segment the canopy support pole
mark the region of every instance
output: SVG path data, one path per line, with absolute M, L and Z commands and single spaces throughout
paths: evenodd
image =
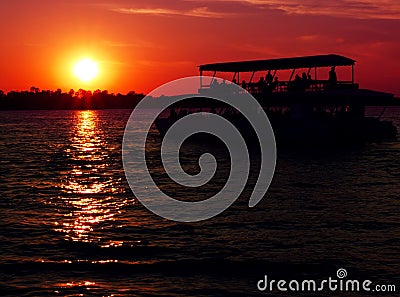
M 235 72 L 233 78 L 232 77 L 232 82 L 236 79 L 237 73 L 238 72 Z
M 256 72 L 257 71 L 253 71 L 252 75 L 250 79 L 249 83 L 251 83 Z
M 290 77 L 289 82 L 291 82 L 293 77 L 296 70 L 297 69 L 293 69 L 293 70 Z
M 380 120 L 387 108 L 387 106 L 384 106 L 384 108 L 380 114 L 378 118 Z
M 211 86 L 215 79 L 215 76 L 217 71 L 214 71 L 213 76 L 211 80 L 210 85 Z

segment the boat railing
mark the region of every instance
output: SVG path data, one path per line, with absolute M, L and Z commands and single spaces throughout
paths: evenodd
M 351 81 L 342 81 L 332 82 L 328 80 L 311 80 L 307 81 L 284 81 L 274 82 L 270 84 L 265 83 L 255 82 L 244 83 L 240 86 L 251 94 L 278 93 L 299 92 L 316 92 L 338 90 L 345 90 L 358 89 L 359 85 Z M 230 84 L 226 83 L 228 84 L 213 86 L 215 85 L 203 85 L 199 92 L 205 92 L 214 88 L 225 89 L 230 87 Z M 235 88 L 230 88 L 232 89 L 237 89 Z

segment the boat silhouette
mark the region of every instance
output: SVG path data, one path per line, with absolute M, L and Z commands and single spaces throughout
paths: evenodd
M 277 144 L 318 145 L 341 145 L 379 142 L 397 138 L 397 129 L 391 121 L 384 121 L 380 119 L 387 106 L 398 106 L 400 102 L 393 94 L 366 89 L 361 89 L 355 81 L 355 60 L 340 55 L 330 54 L 322 55 L 266 60 L 246 61 L 206 64 L 199 66 L 200 78 L 198 93 L 191 101 L 170 106 L 168 115 L 156 119 L 155 124 L 162 137 L 178 119 L 200 108 L 204 111 L 216 113 L 226 118 L 235 125 L 248 140 L 255 139 L 254 131 L 246 118 L 241 115 L 239 111 L 209 98 L 217 94 L 230 94 L 230 96 L 240 96 L 244 93 L 249 93 L 255 98 L 266 113 L 274 131 Z M 367 117 L 365 111 L 367 106 L 383 107 L 380 117 Z M 351 78 L 347 80 L 339 79 L 335 71 L 337 67 L 351 69 Z M 291 71 L 289 80 L 280 81 L 277 77 L 278 71 Z M 218 73 L 233 74 L 232 80 L 228 82 L 217 78 Z M 318 75 L 320 70 L 325 68 L 329 70 L 329 79 L 319 79 Z M 259 81 L 253 81 L 255 74 L 263 74 Z M 252 76 L 248 81 L 240 80 L 245 74 Z M 232 85 L 241 85 L 241 91 L 237 91 Z M 304 71 L 301 76 L 295 72 Z M 210 76 L 204 75 L 211 72 Z

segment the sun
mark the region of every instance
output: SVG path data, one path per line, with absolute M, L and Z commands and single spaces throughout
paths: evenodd
M 99 72 L 98 66 L 96 62 L 90 59 L 85 58 L 81 60 L 75 64 L 74 69 L 74 73 L 77 78 L 83 82 L 88 82 L 96 78 Z

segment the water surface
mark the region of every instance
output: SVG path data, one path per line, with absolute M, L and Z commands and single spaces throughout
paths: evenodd
M 159 218 L 142 207 L 135 199 L 126 182 L 121 161 L 121 145 L 123 132 L 130 113 L 126 110 L 106 110 L 102 111 L 36 111 L 0 112 L 0 282 L 3 296 L 262 296 L 256 289 L 257 282 L 265 274 L 275 277 L 302 279 L 307 276 L 323 277 L 336 275 L 336 269 L 346 268 L 352 277 L 370 279 L 378 283 L 397 283 L 400 290 L 400 223 L 398 215 L 400 211 L 400 142 L 395 141 L 336 151 L 280 151 L 276 174 L 266 198 L 254 209 L 247 209 L 247 201 L 251 187 L 246 190 L 242 198 L 223 214 L 208 221 L 191 224 L 175 223 Z M 189 193 L 166 179 L 155 158 L 157 136 L 153 135 L 148 144 L 149 164 L 154 175 L 159 177 L 166 192 L 176 193 L 184 199 Z M 385 116 L 400 125 L 398 109 L 389 109 Z M 191 157 L 199 148 L 187 147 L 183 154 L 189 163 L 197 161 Z M 193 198 L 200 199 L 212 194 L 213 189 L 208 188 Z M 379 110 L 371 109 L 371 113 L 379 114 Z M 221 153 L 222 161 L 227 156 Z M 217 179 L 217 185 L 223 184 Z

